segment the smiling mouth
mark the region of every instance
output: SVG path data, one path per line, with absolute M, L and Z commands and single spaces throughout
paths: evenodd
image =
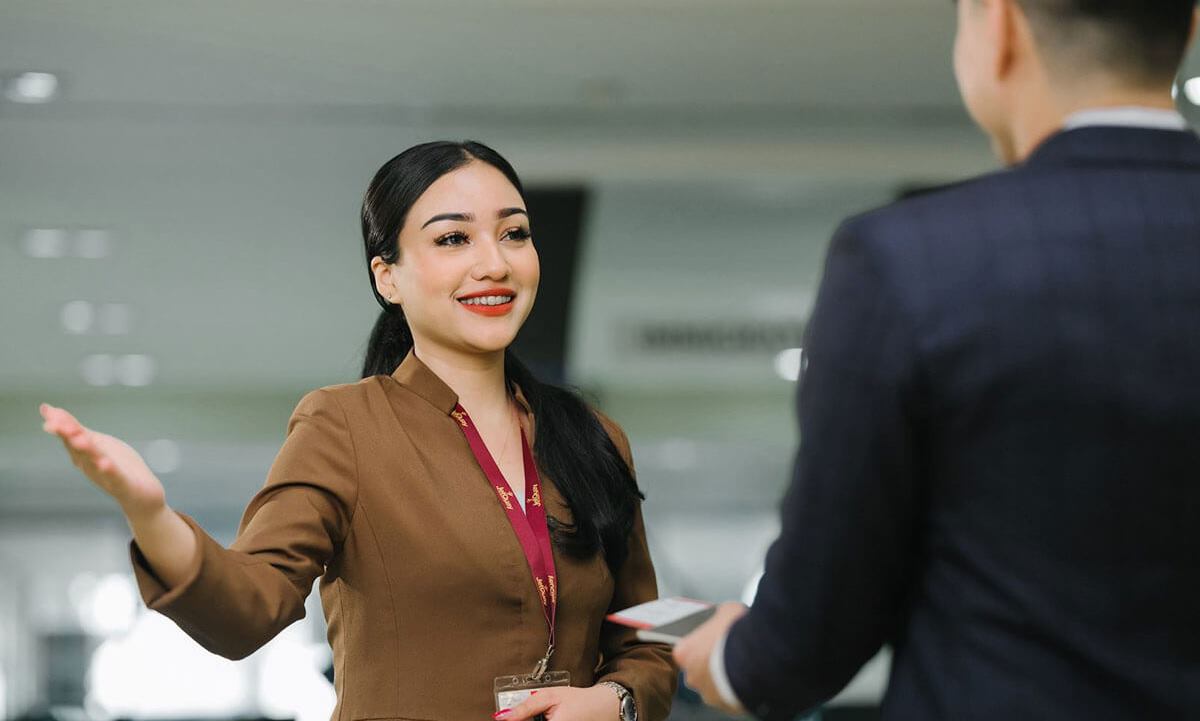
M 514 295 L 505 295 L 491 295 L 462 298 L 458 299 L 463 305 L 472 306 L 484 306 L 493 307 L 507 304 L 511 304 L 515 297 Z
M 458 298 L 458 302 L 467 310 L 478 315 L 490 317 L 496 317 L 505 315 L 513 311 L 516 294 L 508 289 L 495 289 Z

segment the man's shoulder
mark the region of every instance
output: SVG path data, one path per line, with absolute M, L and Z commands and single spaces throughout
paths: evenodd
M 843 222 L 840 232 L 864 239 L 880 237 L 885 238 L 906 234 L 904 230 L 919 231 L 924 238 L 943 230 L 961 233 L 963 224 L 973 222 L 981 215 L 1004 214 L 1006 210 L 1024 204 L 1025 188 L 1036 175 L 1027 168 L 1018 167 L 998 171 L 955 182 L 907 191 L 897 200 L 852 216 Z

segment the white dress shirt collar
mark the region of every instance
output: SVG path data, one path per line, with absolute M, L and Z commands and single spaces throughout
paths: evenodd
M 1126 127 L 1182 131 L 1188 129 L 1188 123 L 1180 113 L 1174 110 L 1136 106 L 1088 109 L 1074 113 L 1065 119 L 1063 129 L 1071 130 L 1083 127 L 1103 126 L 1112 127 Z

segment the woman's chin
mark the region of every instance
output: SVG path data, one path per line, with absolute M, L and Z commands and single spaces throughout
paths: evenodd
M 503 332 L 495 332 L 483 334 L 472 334 L 461 339 L 465 351 L 478 354 L 490 354 L 506 350 L 511 344 L 515 338 L 515 333 Z
M 413 328 L 414 334 L 420 339 L 419 346 L 439 346 L 446 352 L 476 355 L 489 355 L 506 350 L 515 340 L 520 327 L 507 319 L 491 318 L 472 319 L 475 322 L 461 323 L 448 322 L 440 327 Z

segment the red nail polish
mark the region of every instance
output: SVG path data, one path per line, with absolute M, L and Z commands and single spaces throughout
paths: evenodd
M 492 715 L 492 719 L 499 719 L 507 715 L 512 709 L 502 709 Z

